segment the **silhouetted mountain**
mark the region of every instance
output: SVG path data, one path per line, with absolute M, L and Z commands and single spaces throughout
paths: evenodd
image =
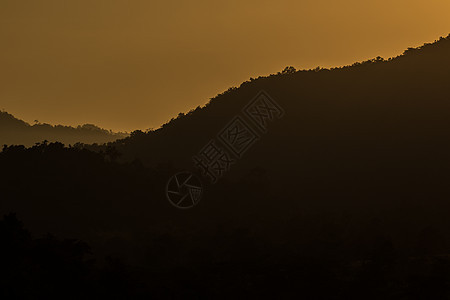
M 85 143 L 90 144 L 97 143 L 102 144 L 126 137 L 128 134 L 120 133 L 115 133 L 90 124 L 86 124 L 75 128 L 70 126 L 43 124 L 39 123 L 32 125 L 16 118 L 12 115 L 4 111 L 0 113 L 0 145 L 23 145 L 30 146 L 45 140 L 53 142 L 61 142 L 65 144 Z
M 411 48 L 398 57 L 386 60 L 379 58 L 341 68 L 298 71 L 288 68 L 281 73 L 248 81 L 217 96 L 205 106 L 180 115 L 158 130 L 145 133 L 135 132 L 128 138 L 110 144 L 123 154 L 123 159 L 138 159 L 148 166 L 154 166 L 160 163 L 171 163 L 175 169 L 196 169 L 192 159 L 211 139 L 217 139 L 218 134 L 233 117 L 241 113 L 243 108 L 260 90 L 264 90 L 286 111 L 283 118 L 269 124 L 268 132 L 225 174 L 224 180 L 236 181 L 245 178 L 255 169 L 262 169 L 273 190 L 280 202 L 269 201 L 273 206 L 286 208 L 288 212 L 297 211 L 290 205 L 299 206 L 303 209 L 306 202 L 319 206 L 342 206 L 349 202 L 372 201 L 379 204 L 380 198 L 385 200 L 392 197 L 401 202 L 407 194 L 409 203 L 422 200 L 425 195 L 442 199 L 446 191 L 446 171 L 450 167 L 448 129 L 450 125 L 450 97 L 448 83 L 450 76 L 450 36 L 418 48 Z M 214 200 L 207 201 L 201 204 L 211 210 Z M 292 187 L 296 187 L 296 196 L 292 197 Z M 259 212 L 264 203 L 259 202 Z
M 450 294 L 450 224 L 449 155 L 450 101 L 447 81 L 450 76 L 450 36 L 388 60 L 378 58 L 343 68 L 300 71 L 288 68 L 278 74 L 251 80 L 214 98 L 204 107 L 179 116 L 155 131 L 145 132 L 135 131 L 127 138 L 101 146 L 79 144 L 66 148 L 60 143 L 40 143 L 28 148 L 21 146 L 4 147 L 0 155 L 0 213 L 16 212 L 35 235 L 53 232 L 56 236 L 80 239 L 88 242 L 97 259 L 111 256 L 123 259 L 133 275 L 125 274 L 120 264 L 113 264 L 114 274 L 105 286 L 95 278 L 87 283 L 113 290 L 116 284 L 135 277 L 140 280 L 123 288 L 119 298 L 136 294 L 161 298 L 261 298 L 265 297 L 315 299 L 448 299 Z M 225 150 L 218 133 L 236 116 L 240 116 L 260 137 L 216 184 L 209 183 L 192 160 L 212 139 Z M 201 178 L 205 189 L 202 200 L 194 209 L 178 210 L 167 201 L 165 191 L 168 179 L 181 170 L 193 170 Z M 285 111 L 285 116 L 269 122 L 265 133 L 241 111 L 261 90 L 265 90 Z M 20 260 L 35 243 L 8 217 L 0 226 L 11 223 L 20 230 L 4 231 L 5 249 L 12 249 L 26 240 L 25 252 L 10 256 Z M 85 252 L 78 252 L 76 258 L 68 260 L 68 270 L 79 263 Z M 60 253 L 73 253 L 75 244 L 70 242 Z M 43 249 L 62 248 L 59 241 Z M 2 285 L 16 287 L 16 280 Z M 32 260 L 33 264 L 47 266 L 39 260 Z M 78 276 L 85 288 L 86 278 Z M 38 277 L 39 270 L 29 276 Z M 269 113 L 261 107 L 259 113 Z

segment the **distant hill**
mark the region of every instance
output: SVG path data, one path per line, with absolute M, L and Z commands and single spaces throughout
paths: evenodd
M 102 144 L 126 137 L 128 134 L 121 133 L 117 133 L 103 129 L 91 124 L 87 124 L 75 127 L 58 125 L 43 124 L 39 123 L 32 125 L 19 119 L 4 111 L 0 113 L 0 145 L 20 145 L 31 146 L 39 142 L 46 140 L 52 142 L 60 142 L 69 145 L 69 144 L 82 143 L 90 144 L 97 143 Z

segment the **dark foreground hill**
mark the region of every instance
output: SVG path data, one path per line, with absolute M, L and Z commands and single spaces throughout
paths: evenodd
M 41 256 L 31 256 L 39 239 L 21 236 L 22 232 L 10 215 L 0 225 L 0 239 L 7 254 L 0 256 L 14 276 L 4 275 L 3 281 L 7 295 L 24 293 L 13 284 L 24 279 L 27 295 L 59 293 L 61 285 L 50 276 L 47 285 L 34 286 L 28 279 L 55 273 L 54 265 L 61 265 L 60 274 L 71 274 L 74 266 L 80 270 L 73 281 L 64 281 L 65 291 L 82 287 L 74 298 L 88 298 L 84 293 L 121 290 L 113 293 L 118 298 L 226 298 L 264 297 L 314 299 L 450 299 L 450 193 L 448 188 L 450 165 L 450 107 L 448 83 L 450 76 L 450 38 L 443 38 L 435 43 L 406 51 L 404 55 L 388 60 L 379 58 L 347 67 L 329 70 L 321 69 L 297 72 L 288 68 L 283 73 L 249 81 L 216 97 L 205 107 L 180 116 L 155 132 L 134 132 L 130 137 L 104 146 L 66 147 L 58 143 L 42 143 L 31 148 L 6 146 L 0 155 L 1 213 L 16 212 L 35 236 L 51 232 L 62 238 L 82 239 L 90 245 L 94 255 L 75 247 L 74 241 L 63 243 L 57 239 L 40 250 Z M 284 116 L 268 123 L 266 134 L 251 124 L 261 138 L 214 184 L 199 173 L 205 188 L 202 200 L 191 210 L 179 210 L 169 204 L 164 193 L 167 180 L 180 170 L 197 170 L 192 160 L 210 140 L 216 140 L 226 124 L 236 116 L 243 116 L 242 109 L 261 90 L 265 90 L 284 110 Z M 88 259 L 93 257 L 99 262 L 112 262 L 107 257 L 117 258 L 121 263 L 91 265 Z M 40 259 L 55 251 L 64 263 Z M 103 265 L 111 269 L 105 270 L 106 281 L 98 281 Z M 29 270 L 25 262 L 38 266 Z
M 242 115 L 242 109 L 261 90 L 265 90 L 286 112 L 282 118 L 268 124 L 267 132 L 240 158 L 222 178 L 223 184 L 246 180 L 257 180 L 276 197 L 276 201 L 251 198 L 241 199 L 235 195 L 225 203 L 218 204 L 217 196 L 206 197 L 197 210 L 212 213 L 215 209 L 232 214 L 239 210 L 254 215 L 266 210 L 269 216 L 279 215 L 283 219 L 289 214 L 317 207 L 333 211 L 335 207 L 357 206 L 362 208 L 396 206 L 400 211 L 404 205 L 409 209 L 418 206 L 428 206 L 427 201 L 447 201 L 447 191 L 450 145 L 448 136 L 450 125 L 450 96 L 448 80 L 450 76 L 450 36 L 416 49 L 409 49 L 401 56 L 387 60 L 379 58 L 342 68 L 301 71 L 286 69 L 283 73 L 245 82 L 238 88 L 233 88 L 211 100 L 206 107 L 194 110 L 173 120 L 158 130 L 145 133 L 135 132 L 130 137 L 112 144 L 127 160 L 138 159 L 151 168 L 162 163 L 170 164 L 177 170 L 196 170 L 192 157 L 198 154 L 210 140 L 218 140 L 218 135 L 228 122 L 238 115 Z M 265 196 L 269 195 L 268 191 L 259 190 Z M 248 179 L 257 175 L 259 179 Z M 218 186 L 210 185 L 213 190 Z
M 121 133 L 115 133 L 90 124 L 86 124 L 75 128 L 70 126 L 43 124 L 39 123 L 32 125 L 16 118 L 12 115 L 6 112 L 0 112 L 0 145 L 22 145 L 31 146 L 39 142 L 46 140 L 52 142 L 61 142 L 67 145 L 71 144 L 80 143 L 92 144 L 97 143 L 101 144 L 114 141 L 125 137 L 128 135 Z

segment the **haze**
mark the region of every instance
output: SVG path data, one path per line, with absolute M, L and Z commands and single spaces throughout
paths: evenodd
M 217 94 L 250 78 L 275 73 L 290 65 L 298 69 L 339 66 L 379 56 L 387 58 L 401 54 L 404 49 L 430 42 L 450 32 L 449 0 L 414 1 L 410 0 L 388 1 L 335 0 L 219 1 L 67 0 L 21 0 L 0 0 L 0 108 L 29 122 L 36 120 L 53 124 L 75 125 L 89 123 L 118 131 L 155 128 L 180 113 L 204 104 Z

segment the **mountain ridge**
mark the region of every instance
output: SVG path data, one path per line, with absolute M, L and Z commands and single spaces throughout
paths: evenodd
M 261 90 L 265 90 L 285 108 L 288 121 L 293 119 L 289 116 L 303 117 L 297 113 L 302 109 L 316 109 L 314 105 L 334 105 L 338 102 L 352 110 L 351 105 L 367 111 L 370 106 L 382 108 L 379 105 L 388 105 L 384 110 L 390 105 L 407 105 L 408 109 L 417 109 L 418 102 L 405 103 L 402 99 L 410 97 L 416 98 L 419 92 L 429 91 L 432 97 L 434 88 L 441 89 L 450 71 L 450 34 L 435 41 L 416 48 L 409 48 L 401 55 L 386 60 L 380 57 L 346 66 L 328 69 L 320 68 L 296 71 L 292 66 L 278 73 L 244 82 L 238 87 L 233 87 L 211 99 L 205 106 L 194 109 L 185 114 L 181 113 L 175 118 L 162 125 L 159 129 L 145 132 L 135 131 L 129 137 L 110 143 L 130 159 L 139 158 L 149 165 L 161 159 L 168 161 L 178 161 L 179 155 L 167 148 L 185 149 L 192 154 L 211 138 L 237 113 Z M 196 140 L 197 147 L 187 148 L 173 141 L 190 134 L 192 141 Z M 373 98 L 383 89 L 391 94 L 381 96 L 379 101 Z M 348 93 L 351 97 L 343 100 L 342 92 Z M 392 97 L 390 104 L 386 103 L 386 97 Z M 164 147 L 173 143 L 177 145 L 172 147 Z M 163 134 L 168 138 L 160 138 Z M 353 112 L 351 117 L 357 117 Z M 330 119 L 336 118 L 330 114 Z M 150 157 L 160 157 L 155 160 Z M 318 100 L 315 104 L 312 99 Z M 300 99 L 294 102 L 294 98 Z
M 79 143 L 98 143 L 102 144 L 126 137 L 127 133 L 117 133 L 104 129 L 92 124 L 88 124 L 80 125 L 76 127 L 60 125 L 52 125 L 45 123 L 37 123 L 32 125 L 24 121 L 17 118 L 11 114 L 5 111 L 0 111 L 0 145 L 11 145 L 16 144 L 30 146 L 43 141 L 57 142 L 61 142 L 67 145 Z
M 250 81 L 217 96 L 207 106 L 179 116 L 158 130 L 146 132 L 134 131 L 129 138 L 102 145 L 82 145 L 78 147 L 65 147 L 60 143 L 41 143 L 28 148 L 21 146 L 4 147 L 0 155 L 1 213 L 15 212 L 38 235 L 52 232 L 57 236 L 81 239 L 89 243 L 97 257 L 118 256 L 147 281 L 152 291 L 173 290 L 173 285 L 186 286 L 187 295 L 199 295 L 206 290 L 205 298 L 209 299 L 219 283 L 228 290 L 239 282 L 245 283 L 225 297 L 220 291 L 217 298 L 231 298 L 252 286 L 264 297 L 268 288 L 275 287 L 273 295 L 279 296 L 278 282 L 295 297 L 309 295 L 315 299 L 359 299 L 368 292 L 369 299 L 445 299 L 449 292 L 450 212 L 450 158 L 450 104 L 448 82 L 450 75 L 450 39 L 446 38 L 435 44 L 387 61 L 379 58 L 350 67 L 333 70 L 321 69 L 295 72 L 289 68 L 283 73 Z M 285 111 L 285 115 L 268 125 L 266 133 L 213 185 L 191 160 L 212 140 L 219 140 L 218 133 L 262 90 L 266 91 Z M 170 177 L 183 170 L 193 171 L 202 180 L 202 198 L 194 208 L 186 210 L 177 209 L 168 202 Z M 2 224 L 18 224 L 11 215 Z

